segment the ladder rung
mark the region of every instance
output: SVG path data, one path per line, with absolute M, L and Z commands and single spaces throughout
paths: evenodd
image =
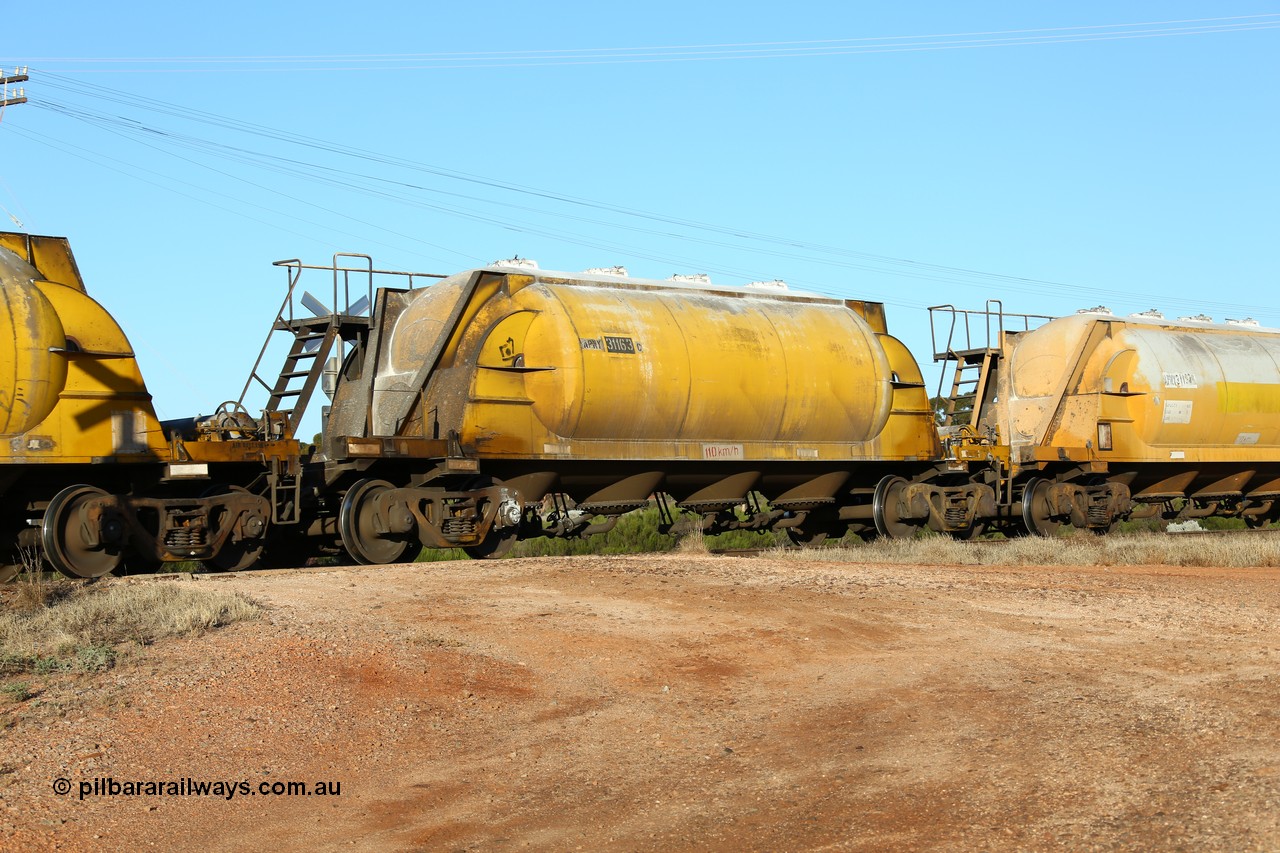
M 292 390 L 278 391 L 273 393 L 273 397 L 278 398 L 298 396 L 301 392 L 301 388 L 296 390 Z
M 311 371 L 307 371 L 289 372 L 280 374 L 280 378 L 285 379 L 291 379 L 293 378 L 309 376 Z

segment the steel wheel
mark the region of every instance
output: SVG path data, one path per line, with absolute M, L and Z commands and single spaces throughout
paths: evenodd
M 1052 482 L 1039 478 L 1031 478 L 1024 486 L 1022 502 L 1022 516 L 1025 527 L 1033 534 L 1048 537 L 1056 535 L 1063 523 L 1051 519 L 1047 495 Z
M 264 549 L 259 559 L 260 566 L 269 569 L 296 568 L 306 566 L 311 559 L 328 558 L 333 559 L 339 565 L 347 565 L 354 562 L 336 537 L 309 536 L 290 531 L 286 528 L 277 526 L 272 528 L 272 534 L 264 544 Z
M 477 545 L 462 546 L 462 550 L 472 559 L 501 559 L 509 553 L 519 538 L 519 524 L 514 524 L 501 528 L 496 528 L 499 521 L 495 520 L 495 526 L 491 527 L 484 540 Z M 464 486 L 464 490 L 477 490 L 503 485 L 502 481 L 488 477 L 481 476 L 470 479 Z
M 816 547 L 828 541 L 841 539 L 847 531 L 847 525 L 839 521 L 838 512 L 832 505 L 823 505 L 809 509 L 801 526 L 783 528 L 791 542 L 799 547 Z
M 377 533 L 377 516 L 373 499 L 380 493 L 394 489 L 393 485 L 386 481 L 368 479 L 357 482 L 344 496 L 339 513 L 339 530 L 343 545 L 354 561 L 359 564 L 374 565 L 413 561 L 423 546 L 416 538 L 389 538 L 394 535 Z
M 4 547 L 0 547 L 0 584 L 8 582 L 28 568 L 28 564 L 34 559 L 34 564 L 30 566 L 31 572 L 38 573 L 43 569 L 40 563 L 38 548 L 24 548 L 18 544 L 20 530 L 14 529 L 0 530 L 0 543 L 4 543 Z
M 498 536 L 491 530 L 489 535 L 479 545 L 463 547 L 462 550 L 470 557 L 477 560 L 486 559 L 501 559 L 509 553 L 517 540 L 516 532 L 513 530 L 505 535 Z
M 1280 510 L 1274 509 L 1264 515 L 1250 516 L 1248 515 L 1242 516 L 1246 526 L 1251 529 L 1263 529 L 1269 527 L 1277 520 Z
M 965 530 L 950 531 L 949 535 L 953 538 L 960 541 L 969 541 L 977 538 L 985 531 L 985 525 L 981 522 L 976 522 Z
M 251 567 L 259 561 L 265 542 L 263 538 L 234 541 L 228 540 L 219 551 L 209 559 L 201 561 L 206 568 L 214 572 L 235 572 Z M 205 492 L 201 497 L 211 497 L 232 492 L 248 493 L 248 490 L 238 486 L 215 486 Z
M 212 558 L 202 561 L 203 565 L 212 571 L 219 572 L 235 572 L 251 567 L 259 561 L 263 548 L 262 540 L 242 540 L 238 542 L 228 541 Z
M 68 577 L 89 579 L 100 577 L 114 571 L 121 564 L 122 552 L 119 544 L 122 522 L 117 518 L 104 517 L 99 524 L 100 530 L 98 536 L 94 536 L 85 513 L 86 504 L 95 498 L 107 496 L 108 492 L 95 488 L 81 485 L 68 487 L 57 494 L 46 509 L 41 528 L 41 537 L 46 560 L 57 570 Z M 117 539 L 114 543 L 94 543 L 99 537 Z
M 913 537 L 919 528 L 916 524 L 902 519 L 898 508 L 899 498 L 908 485 L 907 481 L 901 477 L 890 475 L 882 479 L 877 486 L 873 498 L 873 517 L 877 531 L 884 537 L 894 539 L 908 539 Z
M 811 529 L 791 527 L 785 529 L 788 537 L 793 544 L 802 547 L 815 547 L 825 542 L 829 534 L 825 529 Z

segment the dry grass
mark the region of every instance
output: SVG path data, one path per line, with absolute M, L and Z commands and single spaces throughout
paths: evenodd
M 163 637 L 186 635 L 257 616 L 260 608 L 243 596 L 185 583 L 119 583 L 109 582 L 73 585 L 69 593 L 19 592 L 8 612 L 0 613 L 0 673 L 78 669 L 91 671 L 107 668 L 115 658 L 115 648 L 122 643 L 148 644 Z M 63 589 L 58 582 L 23 581 L 37 587 L 45 583 L 55 590 Z M 31 606 L 43 597 L 44 605 Z
M 872 563 L 929 565 L 1163 565 L 1193 567 L 1280 567 L 1280 540 L 1266 535 L 1232 535 L 1228 536 L 1170 535 L 1151 533 L 1101 537 L 1088 533 L 1074 533 L 1054 538 L 1028 537 L 1010 540 L 984 540 L 962 542 L 941 536 L 928 536 L 912 540 L 880 540 L 864 545 L 816 551 L 782 551 L 782 556 L 797 559 L 815 559 Z
M 46 575 L 43 570 L 41 554 L 36 548 L 22 547 L 18 551 L 23 569 L 5 591 L 11 593 L 4 598 L 5 609 L 21 612 L 35 612 L 62 598 L 72 595 L 77 585 L 68 580 Z
M 704 532 L 700 526 L 693 526 L 679 534 L 675 550 L 680 553 L 691 554 L 707 554 L 709 551 Z
M 33 613 L 41 610 L 64 598 L 74 595 L 78 584 L 66 579 L 46 579 L 42 574 L 25 572 L 16 578 L 6 591 L 5 609 L 16 613 Z

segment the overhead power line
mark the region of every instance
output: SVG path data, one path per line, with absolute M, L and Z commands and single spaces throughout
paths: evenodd
M 445 215 L 570 244 L 747 279 L 766 279 L 777 276 L 767 270 L 708 265 L 667 252 L 655 252 L 605 238 L 548 226 L 548 218 L 710 246 L 725 247 L 759 256 L 819 263 L 831 268 L 864 271 L 975 288 L 1054 296 L 1067 292 L 1082 300 L 1098 300 L 1115 295 L 1112 290 L 893 257 L 669 216 L 459 171 L 351 147 L 91 84 L 61 75 L 40 75 L 41 86 L 92 99 L 91 104 L 41 97 L 32 99 L 32 105 L 105 130 L 204 170 L 262 190 L 267 185 L 205 162 L 208 156 L 340 190 L 356 192 L 438 212 Z M 325 164 L 299 156 L 285 156 L 178 131 L 100 109 L 108 102 L 326 155 L 334 155 L 392 169 L 391 177 Z M 274 194 L 368 228 L 452 253 L 452 249 L 429 243 L 292 194 L 270 189 Z M 1128 298 L 1228 311 L 1252 311 L 1255 305 L 1171 299 L 1166 295 L 1126 292 Z M 807 281 L 788 276 L 794 283 L 818 292 L 844 296 L 848 289 L 839 280 Z M 404 179 L 407 172 L 468 184 L 474 191 L 462 192 Z M 173 178 L 167 179 L 234 201 L 239 198 Z M 540 207 L 512 203 L 510 194 L 538 200 Z M 271 208 L 269 212 L 310 225 L 320 224 Z M 165 178 L 154 170 L 142 170 L 153 177 Z M 568 210 L 549 208 L 547 204 L 568 206 Z M 41 142 L 60 148 L 47 136 Z M 496 199 L 475 191 L 497 193 Z M 609 222 L 601 213 L 622 220 Z M 183 149 L 199 157 L 179 155 Z
M 79 73 L 223 73 L 234 70 L 305 72 L 395 70 L 672 62 L 812 57 L 917 51 L 973 49 L 1215 34 L 1280 28 L 1280 13 L 1261 14 L 1058 27 L 913 35 L 678 45 L 590 47 L 586 48 L 377 54 L 129 57 L 45 57 L 26 60 L 50 71 L 69 70 L 50 67 L 59 63 L 73 67 Z

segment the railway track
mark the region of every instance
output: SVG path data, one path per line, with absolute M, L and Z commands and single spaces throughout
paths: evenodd
M 756 548 L 725 548 L 709 549 L 707 553 L 714 556 L 744 558 L 783 552 L 819 554 L 823 551 L 850 549 L 856 550 L 861 545 L 842 546 L 838 544 L 826 544 L 809 548 L 776 545 Z M 381 565 L 334 564 L 325 565 L 262 569 L 248 569 L 255 577 L 288 576 L 303 574 L 319 574 L 336 571 L 360 572 L 385 568 Z M 240 572 L 202 572 L 196 573 L 176 572 L 127 574 L 119 577 L 131 581 L 174 581 L 198 576 L 201 581 L 217 581 L 233 577 Z M 1166 533 L 1167 537 L 1192 539 L 1202 537 L 1226 538 L 1242 536 L 1274 536 L 1280 534 L 1280 527 L 1269 527 L 1264 529 L 1207 530 Z M 987 546 L 1001 547 L 1015 541 L 1014 539 L 981 539 L 975 541 Z M 44 580 L 57 580 L 63 577 L 53 571 L 42 574 Z

